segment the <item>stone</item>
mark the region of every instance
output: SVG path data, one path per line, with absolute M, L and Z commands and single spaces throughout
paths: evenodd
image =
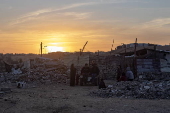
M 139 76 L 140 79 L 144 78 L 142 77 L 144 76 Z
M 144 86 L 145 89 L 150 89 L 150 87 L 148 86 Z
M 112 85 L 108 85 L 108 88 L 112 88 L 114 86 Z

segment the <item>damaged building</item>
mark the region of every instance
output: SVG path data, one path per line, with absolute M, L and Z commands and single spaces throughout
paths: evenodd
M 125 71 L 126 67 L 129 66 L 130 66 L 133 72 L 138 76 L 142 73 L 170 73 L 170 46 L 166 46 L 154 45 L 141 44 L 141 45 L 136 47 L 136 50 L 134 46 L 130 47 L 132 46 L 129 47 L 125 45 L 122 45 L 122 48 L 118 47 L 115 51 L 112 51 L 113 56 L 118 56 L 122 57 L 121 61 L 118 62 L 120 63 L 116 65 L 121 65 L 124 71 Z M 143 45 L 145 46 L 140 46 Z M 113 60 L 114 62 L 114 57 Z M 134 55 L 135 54 L 137 55 Z

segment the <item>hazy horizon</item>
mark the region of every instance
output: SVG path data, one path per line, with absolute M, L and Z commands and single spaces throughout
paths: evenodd
M 0 3 L 0 46 L 1 50 L 0 53 L 34 53 L 38 55 L 40 47 L 40 43 L 43 42 L 43 46 L 48 46 L 43 48 L 43 53 L 48 52 L 62 51 L 71 52 L 78 51 L 82 48 L 86 41 L 89 41 L 84 51 L 90 51 L 94 52 L 98 50 L 103 51 L 110 51 L 113 40 L 114 38 L 114 45 L 113 49 L 122 43 L 134 43 L 137 37 L 139 43 L 150 43 L 163 45 L 167 44 L 168 46 L 170 42 L 169 36 L 170 37 L 170 0 L 102 0 L 36 0 L 1 0 Z

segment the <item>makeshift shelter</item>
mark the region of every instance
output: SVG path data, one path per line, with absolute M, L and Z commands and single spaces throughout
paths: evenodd
M 136 74 L 137 77 L 140 73 L 146 73 L 150 72 L 157 73 L 165 73 L 170 72 L 170 46 L 159 46 L 153 45 L 155 46 L 140 47 L 136 47 L 136 52 L 134 47 L 125 48 L 121 48 L 116 50 L 112 52 L 113 56 L 115 56 L 119 55 L 125 58 L 122 58 L 120 62 L 122 66 L 122 67 L 124 71 L 127 66 L 131 67 L 132 71 Z M 136 54 L 136 55 L 134 54 L 135 52 Z M 119 65 L 121 65 L 120 64 L 116 64 Z

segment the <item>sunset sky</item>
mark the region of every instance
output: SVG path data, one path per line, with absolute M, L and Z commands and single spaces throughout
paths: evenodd
M 86 47 L 85 51 L 110 51 L 113 40 L 114 39 L 114 48 L 122 43 L 131 43 L 135 42 L 135 38 L 138 38 L 138 43 L 149 43 L 160 44 L 165 45 L 170 43 L 170 0 L 0 0 L 0 53 L 39 53 L 40 43 L 43 42 L 43 46 L 48 46 L 43 48 L 43 53 L 47 52 L 60 51 L 66 51 L 71 52 L 78 51 L 82 48 L 86 41 L 89 42 Z

